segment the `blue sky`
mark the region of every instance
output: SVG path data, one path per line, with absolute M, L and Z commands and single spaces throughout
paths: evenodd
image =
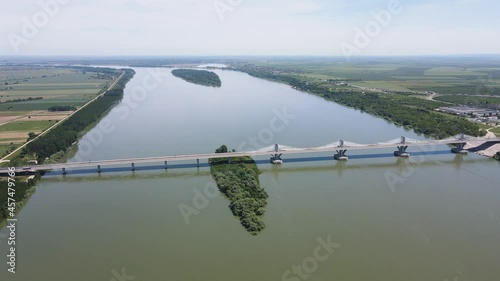
M 325 55 L 343 55 L 347 46 L 353 55 L 418 55 L 441 54 L 500 54 L 500 20 L 497 15 L 500 11 L 500 2 L 487 0 L 443 0 L 437 1 L 399 0 L 402 11 L 391 14 L 391 19 L 382 25 L 373 15 L 373 11 L 389 12 L 388 7 L 392 0 L 351 1 L 337 0 L 167 0 L 101 0 L 25 0 L 4 2 L 0 14 L 1 25 L 0 54 L 5 55 Z M 38 2 L 51 3 L 53 13 L 49 16 Z M 373 24 L 380 26 L 369 37 L 366 31 L 367 25 L 376 28 Z M 367 36 L 369 42 L 356 43 L 360 36 Z M 26 26 L 36 23 L 34 31 Z

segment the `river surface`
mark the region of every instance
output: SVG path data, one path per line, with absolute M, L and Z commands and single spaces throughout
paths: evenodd
M 231 214 L 227 200 L 213 189 L 214 183 L 207 167 L 112 173 L 45 176 L 17 218 L 18 262 L 16 275 L 6 273 L 6 228 L 1 230 L 0 280 L 47 281 L 202 280 L 226 281 L 243 280 L 295 280 L 384 281 L 460 280 L 483 281 L 500 280 L 500 162 L 472 154 L 465 156 L 446 154 L 416 156 L 409 159 L 354 157 L 359 154 L 392 153 L 391 149 L 346 153 L 353 156 L 347 163 L 332 160 L 288 163 L 285 155 L 283 165 L 259 164 L 261 184 L 270 195 L 264 218 L 266 229 L 257 236 L 250 235 Z M 125 97 L 79 144 L 79 152 L 72 161 L 187 154 L 212 152 L 222 144 L 238 150 L 253 150 L 277 143 L 297 147 L 321 146 L 342 139 L 359 143 L 376 143 L 404 136 L 419 139 L 425 138 L 373 116 L 326 101 L 318 97 L 292 89 L 288 86 L 259 79 L 237 72 L 217 70 L 223 83 L 221 89 L 193 85 L 172 76 L 169 69 L 136 68 L 137 74 L 126 87 Z M 450 150 L 447 146 L 431 148 L 436 151 Z

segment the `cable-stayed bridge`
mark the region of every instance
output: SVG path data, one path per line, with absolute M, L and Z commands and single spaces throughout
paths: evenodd
M 196 161 L 199 167 L 200 160 L 215 158 L 221 158 L 251 156 L 260 156 L 271 155 L 270 162 L 276 164 L 283 164 L 283 155 L 314 153 L 329 153 L 334 152 L 333 157 L 338 160 L 348 160 L 347 151 L 356 150 L 395 148 L 394 156 L 403 157 L 410 157 L 409 148 L 423 148 L 427 151 L 431 150 L 433 146 L 444 145 L 454 145 L 450 152 L 464 154 L 469 152 L 463 148 L 468 143 L 500 143 L 500 138 L 480 138 L 461 134 L 456 136 L 440 140 L 419 140 L 402 137 L 383 142 L 372 144 L 362 144 L 341 140 L 320 147 L 304 148 L 300 148 L 277 144 L 267 147 L 252 151 L 235 152 L 214 154 L 216 153 L 151 157 L 120 159 L 103 160 L 83 162 L 74 162 L 55 164 L 51 164 L 33 165 L 29 167 L 17 167 L 15 172 L 29 172 L 61 169 L 64 175 L 67 169 L 73 169 L 95 167 L 97 172 L 101 172 L 101 167 L 108 166 L 129 165 L 133 171 L 136 164 L 159 163 L 164 163 L 166 170 L 168 167 L 168 163 L 179 161 Z M 6 169 L 0 169 L 0 174 L 4 174 L 9 171 Z

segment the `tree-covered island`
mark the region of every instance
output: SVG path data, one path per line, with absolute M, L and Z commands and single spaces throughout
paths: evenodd
M 264 189 L 260 187 L 259 176 L 260 172 L 255 162 L 252 157 L 245 157 L 215 158 L 209 159 L 210 168 L 213 179 L 215 180 L 219 189 L 230 201 L 229 207 L 234 215 L 239 217 L 241 223 L 251 235 L 256 235 L 265 228 L 265 224 L 262 218 L 264 214 L 267 203 L 268 194 Z M 228 153 L 228 148 L 224 145 L 215 151 L 218 153 Z
M 209 71 L 204 70 L 184 69 L 176 69 L 172 70 L 172 74 L 176 77 L 180 78 L 188 82 L 195 84 L 214 87 L 221 87 L 222 83 L 219 77 L 216 73 Z

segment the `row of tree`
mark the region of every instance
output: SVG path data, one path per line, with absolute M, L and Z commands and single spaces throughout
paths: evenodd
M 36 154 L 38 157 L 38 162 L 41 163 L 47 158 L 56 153 L 68 149 L 72 144 L 78 140 L 80 132 L 84 130 L 91 124 L 97 120 L 113 105 L 122 99 L 125 86 L 128 81 L 132 78 L 135 73 L 133 70 L 125 70 L 125 74 L 113 89 L 112 89 L 81 110 L 77 112 L 58 126 L 46 134 L 27 145 L 13 162 L 18 161 L 26 155 L 31 155 Z
M 48 108 L 48 111 L 52 112 L 67 111 L 75 111 L 76 109 L 76 107 L 74 106 L 53 106 Z
M 9 217 L 8 203 L 8 199 L 11 193 L 16 203 L 16 207 L 18 208 L 22 205 L 21 202 L 35 190 L 33 188 L 39 180 L 41 175 L 37 174 L 36 173 L 35 177 L 26 181 L 22 181 L 20 177 L 16 177 L 15 188 L 14 186 L 15 192 L 9 192 L 8 187 L 8 182 L 6 181 L 0 180 L 0 222 Z M 15 210 L 18 211 L 18 209 Z
M 42 97 L 30 97 L 26 98 L 21 98 L 17 99 L 7 100 L 4 102 L 3 103 L 12 103 L 23 102 L 28 101 L 41 100 L 44 98 Z M 1 103 L 3 102 L 0 102 Z
M 405 95 L 391 94 L 365 93 L 356 91 L 339 91 L 330 89 L 318 84 L 302 80 L 295 76 L 283 74 L 276 74 L 261 67 L 247 66 L 235 68 L 256 77 L 257 77 L 286 83 L 300 90 L 306 91 L 343 105 L 357 109 L 383 118 L 396 124 L 434 138 L 440 139 L 461 133 L 474 136 L 481 136 L 487 133 L 477 125 L 461 117 L 447 116 L 433 110 L 445 104 L 413 97 Z

